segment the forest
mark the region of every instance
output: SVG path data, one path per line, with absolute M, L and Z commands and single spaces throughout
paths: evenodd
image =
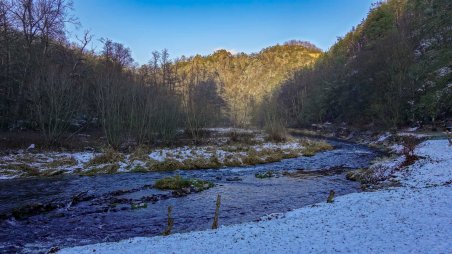
M 25 0 L 15 1 L 1 0 L 0 5 L 0 127 L 4 132 L 39 131 L 48 145 L 63 144 L 75 134 L 90 130 L 102 130 L 109 145 L 118 148 L 124 143 L 149 144 L 156 142 L 173 142 L 179 130 L 183 130 L 195 140 L 201 136 L 203 128 L 219 126 L 249 127 L 254 126 L 266 129 L 277 138 L 283 136 L 285 127 L 301 127 L 324 122 L 343 123 L 361 128 L 390 129 L 442 122 L 452 111 L 451 73 L 452 39 L 451 2 L 446 0 L 427 1 L 419 0 L 392 0 L 374 4 L 365 20 L 336 42 L 328 51 L 324 52 L 311 43 L 297 40 L 266 48 L 255 54 L 233 54 L 225 50 L 219 50 L 207 56 L 171 58 L 167 50 L 153 51 L 147 64 L 138 66 L 131 56 L 131 50 L 126 46 L 108 39 L 102 39 L 103 48 L 98 52 L 87 48 L 94 36 L 87 32 L 76 41 L 69 41 L 66 35 L 66 25 L 79 22 L 71 15 L 72 3 L 66 0 Z
M 174 139 L 178 129 L 182 129 L 195 138 L 199 136 L 202 128 L 223 125 L 246 126 L 255 118 L 252 109 L 274 90 L 296 69 L 313 63 L 322 51 L 310 43 L 294 41 L 267 48 L 258 53 L 250 55 L 243 54 L 233 55 L 225 50 L 220 50 L 208 56 L 183 57 L 178 59 L 171 59 L 167 50 L 153 51 L 148 63 L 138 67 L 132 58 L 130 49 L 119 43 L 104 38 L 101 53 L 86 49 L 94 35 L 87 33 L 76 42 L 69 42 L 65 35 L 65 26 L 70 22 L 77 22 L 76 18 L 70 16 L 71 3 L 64 0 L 21 1 L 1 1 L 0 90 L 1 94 L 0 109 L 0 125 L 4 131 L 39 130 L 48 144 L 57 144 L 77 133 L 89 129 L 102 129 L 109 145 L 116 148 L 128 140 L 141 144 L 162 140 L 167 143 Z
M 452 105 L 452 29 L 452 2 L 445 0 L 426 1 L 422 0 L 391 0 L 375 4 L 371 9 L 366 19 L 340 39 L 312 65 L 299 71 L 292 77 L 284 82 L 281 89 L 274 93 L 275 99 L 278 103 L 279 112 L 288 126 L 300 126 L 328 121 L 339 123 L 343 122 L 363 128 L 395 129 L 407 126 L 422 126 L 426 124 L 440 125 L 444 118 L 451 115 Z

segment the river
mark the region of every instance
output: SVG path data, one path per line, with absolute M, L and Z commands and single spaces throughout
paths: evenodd
M 27 253 L 45 252 L 54 246 L 65 247 L 117 240 L 140 236 L 157 236 L 165 230 L 168 206 L 173 206 L 174 233 L 210 229 L 213 219 L 217 194 L 221 194 L 221 205 L 219 217 L 219 225 L 227 225 L 255 221 L 265 215 L 273 213 L 282 213 L 305 206 L 325 201 L 331 189 L 339 195 L 360 191 L 358 183 L 346 180 L 345 175 L 348 170 L 367 167 L 374 158 L 379 156 L 379 152 L 364 146 L 336 141 L 329 141 L 336 149 L 319 153 L 311 157 L 302 157 L 284 160 L 280 162 L 248 167 L 237 167 L 207 170 L 141 173 L 129 173 L 110 175 L 86 176 L 63 176 L 51 178 L 36 178 L 1 180 L 0 185 L 0 219 L 0 253 L 18 252 Z M 213 181 L 216 186 L 206 191 L 178 197 L 167 191 L 161 191 L 150 187 L 158 179 L 176 174 Z M 38 203 L 43 207 L 51 207 L 45 212 L 37 212 L 19 219 L 9 215 L 16 209 L 25 207 Z M 261 179 L 254 177 L 257 172 L 276 171 L 276 177 Z M 313 173 L 295 177 L 288 176 L 282 172 L 295 172 L 300 171 Z M 147 203 L 147 208 L 132 209 L 130 203 Z

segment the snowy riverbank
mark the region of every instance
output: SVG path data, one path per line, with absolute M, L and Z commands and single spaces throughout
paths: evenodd
M 284 159 L 305 156 L 312 156 L 317 152 L 334 149 L 327 142 L 303 138 L 292 137 L 283 142 L 276 142 L 268 139 L 268 135 L 259 130 L 217 128 L 208 130 L 209 135 L 204 139 L 205 145 L 180 146 L 159 148 L 142 146 L 137 146 L 131 151 L 118 151 L 108 148 L 103 151 L 95 151 L 91 150 L 74 152 L 42 151 L 37 149 L 32 144 L 30 149 L 16 150 L 0 153 L 0 180 L 24 177 L 49 177 L 66 174 L 91 175 L 136 172 L 168 171 L 182 169 L 207 169 L 227 167 L 236 167 L 263 164 L 280 161 Z
M 451 185 L 452 179 L 452 148 L 448 146 L 448 140 L 434 140 L 423 142 L 416 150 L 416 155 L 425 157 L 413 165 L 397 173 L 395 178 L 401 182 L 401 187 L 382 190 L 375 192 L 356 193 L 338 197 L 333 204 L 321 203 L 295 210 L 273 220 L 223 227 L 217 230 L 176 234 L 167 237 L 135 238 L 114 243 L 105 243 L 65 249 L 59 253 L 123 253 L 334 253 L 448 253 L 452 252 L 452 201 Z

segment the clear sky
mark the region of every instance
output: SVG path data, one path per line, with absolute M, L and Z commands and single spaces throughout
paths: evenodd
M 206 55 L 221 47 L 236 52 L 258 52 L 263 48 L 294 39 L 310 41 L 326 51 L 336 41 L 337 36 L 342 36 L 365 17 L 371 5 L 375 0 L 234 0 L 83 0 L 74 0 L 74 15 L 79 18 L 82 26 L 79 30 L 71 29 L 71 37 L 88 28 L 95 36 L 95 40 L 92 46 L 99 51 L 101 47 L 98 40 L 103 37 L 122 43 L 131 49 L 133 57 L 138 63 L 142 64 L 147 62 L 153 50 L 168 49 L 171 57 L 188 56 L 198 54 Z

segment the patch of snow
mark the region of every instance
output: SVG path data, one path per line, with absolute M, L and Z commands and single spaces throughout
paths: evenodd
M 400 132 L 396 134 L 399 136 L 411 136 L 421 139 L 421 138 L 425 138 L 429 136 L 425 134 L 416 133 L 406 132 Z
M 403 131 L 408 132 L 413 132 L 419 129 L 419 127 L 409 127 L 411 128 L 407 128 Z
M 280 149 L 284 150 L 289 149 L 293 150 L 298 149 L 302 149 L 303 147 L 300 143 L 296 142 L 290 142 L 286 143 L 265 143 L 261 145 L 254 146 L 252 147 L 259 151 L 263 149 Z
M 16 176 L 14 175 L 1 175 L 0 173 L 0 180 L 6 180 L 16 178 Z
M 257 131 L 258 130 L 249 129 L 235 128 L 229 127 L 231 128 L 206 128 L 203 130 L 205 130 L 213 132 L 222 133 L 222 134 L 234 132 L 239 133 L 253 133 Z
M 390 136 L 391 138 L 391 134 L 388 132 L 385 133 L 379 136 L 376 142 L 383 142 L 389 138 Z
M 67 155 L 74 158 L 78 163 L 84 164 L 91 160 L 92 159 L 99 154 L 92 152 L 77 152 L 75 153 L 68 153 Z
M 404 149 L 403 145 L 399 144 L 395 144 L 391 146 L 390 149 L 393 152 L 397 154 L 402 154 Z
M 443 77 L 451 73 L 452 71 L 452 69 L 446 66 L 447 67 L 443 67 L 437 70 L 436 73 L 439 77 Z

